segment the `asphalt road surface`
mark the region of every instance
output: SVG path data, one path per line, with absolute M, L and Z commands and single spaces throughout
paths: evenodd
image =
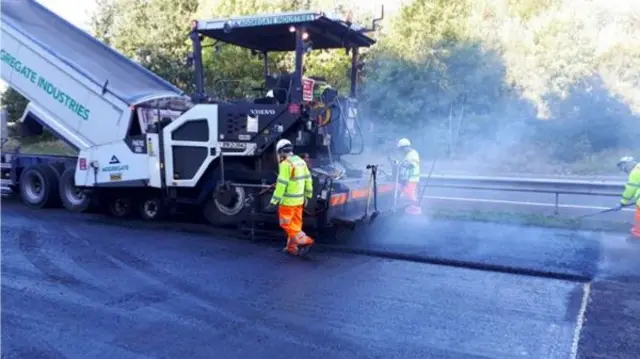
M 640 246 L 621 236 L 455 222 L 428 223 L 421 219 L 406 220 L 353 238 L 347 245 L 468 261 L 583 275 L 596 278 L 586 283 L 393 260 L 319 250 L 304 261 L 283 255 L 274 244 L 225 239 L 220 235 L 172 230 L 178 224 L 149 225 L 137 223 L 113 224 L 95 215 L 77 215 L 58 210 L 29 210 L 15 201 L 2 201 L 2 358 L 435 358 L 439 359 L 468 358 L 604 358 L 640 358 L 640 278 Z

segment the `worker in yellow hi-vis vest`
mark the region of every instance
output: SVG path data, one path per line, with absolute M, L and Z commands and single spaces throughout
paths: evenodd
M 288 139 L 282 139 L 276 143 L 276 150 L 279 162 L 279 172 L 275 189 L 270 203 L 265 210 L 269 212 L 278 207 L 279 226 L 285 231 L 287 238 L 287 244 L 283 251 L 292 255 L 305 255 L 314 243 L 313 239 L 308 236 L 302 231 L 303 219 L 303 209 L 311 198 L 313 193 L 312 178 L 306 162 L 301 158 L 293 153 L 293 145 Z
M 620 203 L 620 208 L 627 206 L 635 202 L 636 206 L 635 217 L 634 223 L 631 230 L 631 234 L 635 239 L 640 239 L 640 165 L 632 156 L 627 156 L 622 158 L 617 164 L 617 166 L 620 170 L 628 174 L 628 178 Z
M 400 181 L 403 185 L 402 190 L 402 197 L 408 199 L 410 202 L 409 206 L 405 210 L 407 214 L 416 215 L 421 214 L 421 209 L 418 200 L 418 186 L 420 179 L 420 157 L 417 151 L 411 147 L 411 142 L 406 138 L 402 138 L 397 142 L 397 147 L 404 155 L 403 161 L 399 163 Z

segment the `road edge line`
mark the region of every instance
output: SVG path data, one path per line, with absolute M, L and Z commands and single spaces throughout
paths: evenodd
M 570 359 L 577 359 L 578 355 L 579 344 L 581 337 L 581 333 L 584 325 L 586 312 L 588 306 L 588 302 L 590 297 L 591 286 L 591 282 L 586 282 L 583 287 L 583 294 L 581 303 L 579 311 L 576 320 L 576 326 L 574 331 L 571 349 Z

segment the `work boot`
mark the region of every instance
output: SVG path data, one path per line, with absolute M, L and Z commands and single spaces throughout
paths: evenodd
M 287 244 L 287 245 L 284 249 L 283 247 L 283 252 L 292 255 L 297 255 L 298 249 L 298 248 L 293 241 L 289 241 Z
M 283 253 L 284 253 L 291 256 L 302 256 L 306 255 L 309 251 L 311 247 L 312 246 L 299 246 L 299 247 L 295 249 L 285 248 L 283 249 Z
M 410 205 L 405 209 L 405 213 L 411 215 L 420 215 L 422 214 L 421 207 L 414 205 Z
M 284 249 L 283 247 L 283 252 L 290 254 L 294 254 L 297 252 L 297 248 L 296 244 L 294 240 L 290 238 L 287 238 L 286 245 Z
M 631 234 L 627 235 L 625 239 L 627 243 L 629 243 L 635 246 L 640 246 L 640 237 L 639 237 Z
M 639 235 L 635 233 L 631 232 L 626 238 L 628 242 L 630 242 L 640 244 L 640 235 Z
M 315 242 L 311 237 L 305 236 L 303 238 L 299 240 L 297 244 L 299 248 L 301 246 L 305 246 L 305 247 L 314 245 Z
M 311 237 L 305 236 L 298 243 L 297 250 L 298 248 L 298 255 L 302 256 L 303 255 L 307 254 L 315 242 Z
M 282 249 L 283 253 L 293 256 L 297 256 L 298 254 L 298 249 L 292 249 L 288 247 L 286 247 Z
M 312 246 L 300 246 L 298 250 L 298 256 L 304 256 L 310 251 L 311 247 Z

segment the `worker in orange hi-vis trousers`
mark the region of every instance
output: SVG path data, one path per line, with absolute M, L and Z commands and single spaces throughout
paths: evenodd
M 402 172 L 400 178 L 403 183 L 402 192 L 402 197 L 407 199 L 411 202 L 404 212 L 413 215 L 419 215 L 422 213 L 418 199 L 418 186 L 420 179 L 420 158 L 418 153 L 415 149 L 411 148 L 411 143 L 407 138 L 403 138 L 398 141 L 397 146 L 398 150 L 404 154 L 404 159 L 399 165 L 399 170 Z
M 287 244 L 283 252 L 293 255 L 305 255 L 314 243 L 313 239 L 308 236 L 302 231 L 303 219 L 303 210 L 313 193 L 312 178 L 306 162 L 301 158 L 293 153 L 293 146 L 289 140 L 281 139 L 276 145 L 276 150 L 279 162 L 279 172 L 275 190 L 271 200 L 265 211 L 273 211 L 278 205 L 278 214 L 280 227 L 284 230 L 287 236 Z
M 617 166 L 620 170 L 628 174 L 628 178 L 622 197 L 620 204 L 620 208 L 629 205 L 634 201 L 636 204 L 635 219 L 631 231 L 631 235 L 636 239 L 640 239 L 640 165 L 632 156 L 627 156 L 622 158 L 617 164 Z

